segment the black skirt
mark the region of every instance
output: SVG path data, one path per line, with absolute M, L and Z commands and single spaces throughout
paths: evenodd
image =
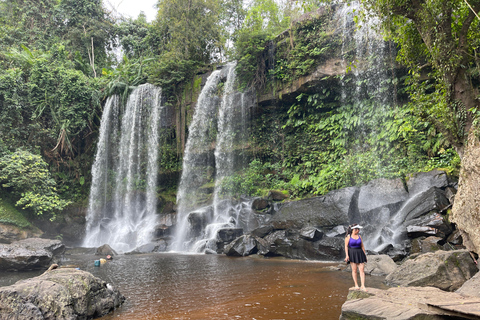
M 356 264 L 368 262 L 365 254 L 361 248 L 350 248 L 349 246 L 348 250 L 349 260 L 352 263 L 356 263 Z

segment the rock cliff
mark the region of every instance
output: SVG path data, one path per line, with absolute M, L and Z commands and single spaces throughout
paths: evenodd
M 473 131 L 469 133 L 468 142 L 462 161 L 462 165 L 460 173 L 458 191 L 456 195 L 452 211 L 451 221 L 456 223 L 462 234 L 464 245 L 471 251 L 480 253 L 480 164 L 480 141 Z

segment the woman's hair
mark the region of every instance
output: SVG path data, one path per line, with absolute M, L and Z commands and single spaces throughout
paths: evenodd
M 352 224 L 348 226 L 346 234 L 345 238 L 346 237 L 347 237 L 352 234 L 353 229 L 352 229 L 353 227 L 359 225 L 357 224 Z

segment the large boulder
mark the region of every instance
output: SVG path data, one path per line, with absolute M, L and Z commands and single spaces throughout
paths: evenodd
M 258 252 L 258 245 L 257 247 L 258 242 L 256 237 L 249 235 L 243 235 L 233 241 L 225 247 L 224 251 L 227 256 L 247 256 Z
M 367 259 L 368 259 L 368 263 L 365 264 L 365 273 L 370 275 L 379 276 L 385 276 L 391 273 L 397 269 L 397 264 L 387 255 L 369 255 Z
M 340 320 L 375 319 L 383 319 L 387 320 L 392 319 L 400 320 L 417 319 L 430 320 L 453 319 L 478 319 L 480 316 L 479 308 L 480 304 L 480 298 L 466 297 L 456 293 L 443 291 L 437 288 L 429 287 L 395 287 L 387 290 L 383 290 L 372 288 L 368 288 L 368 292 L 364 292 L 355 290 L 351 290 L 347 297 L 347 301 L 342 305 Z
M 460 172 L 458 189 L 453 206 L 450 221 L 455 223 L 462 232 L 463 244 L 471 251 L 480 253 L 480 222 L 480 207 L 477 200 L 480 199 L 480 143 L 473 130 L 469 133 L 468 140 L 462 160 L 462 164 Z
M 442 250 L 442 246 L 438 243 L 443 240 L 442 239 L 442 238 L 431 236 L 427 237 L 420 237 L 412 240 L 411 244 L 410 255 L 417 254 L 421 253 L 420 254 Z
M 344 238 L 333 238 L 323 237 L 319 234 L 313 238 L 302 236 L 302 230 L 280 230 L 266 236 L 264 239 L 267 245 L 268 251 L 266 255 L 278 255 L 293 259 L 331 261 L 340 260 L 344 254 Z
M 427 253 L 406 261 L 386 277 L 386 284 L 393 286 L 430 286 L 449 291 L 453 291 L 461 287 L 465 281 L 471 278 L 478 270 L 467 250 L 457 250 L 453 251 L 439 251 L 432 253 Z
M 408 176 L 406 183 L 408 191 L 410 195 L 414 195 L 428 190 L 433 187 L 444 189 L 448 187 L 450 183 L 447 175 L 445 171 L 437 170 L 431 170 L 433 171 L 415 173 Z
M 117 252 L 107 244 L 104 244 L 96 249 L 95 254 L 96 255 L 100 255 L 104 256 L 109 255 L 114 256 L 112 255 L 117 255 Z
M 125 299 L 123 295 L 111 285 L 87 272 L 70 268 L 63 268 L 48 271 L 40 276 L 20 281 L 10 286 L 0 288 L 0 319 L 28 320 L 67 319 L 89 319 L 103 316 L 123 303 Z
M 401 220 L 408 225 L 412 223 L 417 223 L 416 219 L 424 215 L 433 211 L 438 212 L 442 210 L 448 206 L 449 202 L 445 195 L 444 191 L 436 187 L 432 187 L 427 190 L 417 194 L 411 197 L 397 214 Z M 411 222 L 409 221 L 414 220 Z
M 323 196 L 285 203 L 279 209 L 272 217 L 272 224 L 275 228 L 279 228 L 277 226 L 290 223 L 295 225 L 295 227 L 300 228 L 308 226 L 323 227 L 333 227 L 339 225 L 347 225 L 349 222 L 349 215 L 352 210 L 354 197 L 357 191 L 357 187 L 350 187 L 332 191 Z
M 0 245 L 0 270 L 7 271 L 11 270 L 15 271 L 19 271 L 41 269 L 46 269 L 51 264 L 61 258 L 65 251 L 65 245 L 59 240 L 55 240 L 36 238 L 30 238 L 11 243 Z

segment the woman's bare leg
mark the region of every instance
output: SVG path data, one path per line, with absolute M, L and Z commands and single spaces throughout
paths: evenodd
M 361 283 L 361 290 L 362 290 L 366 291 L 365 284 L 365 280 L 364 263 L 360 263 L 358 266 L 359 271 L 360 275 Z
M 358 264 L 354 263 L 350 263 L 352 270 L 352 277 L 354 281 L 355 287 L 352 289 L 359 289 L 358 283 L 357 280 L 357 270 Z

